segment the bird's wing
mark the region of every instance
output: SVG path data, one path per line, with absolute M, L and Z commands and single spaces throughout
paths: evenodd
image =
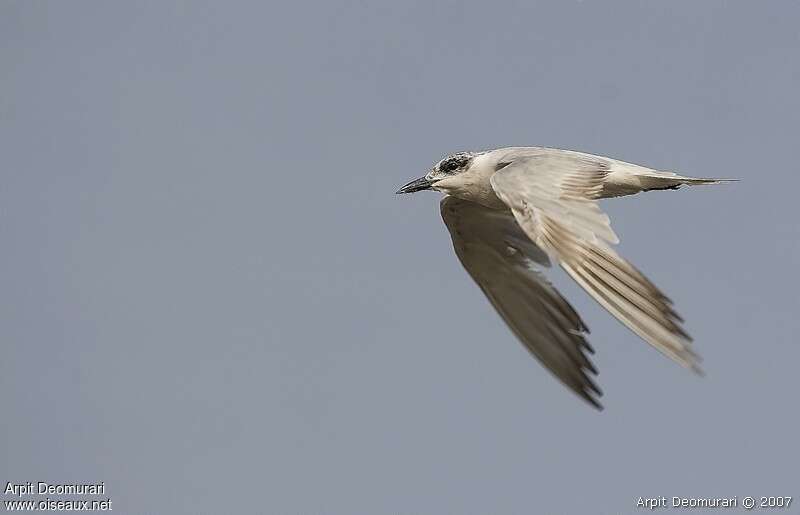
M 510 212 L 485 208 L 477 204 L 448 196 L 443 199 L 440 206 L 442 217 L 451 235 L 455 251 L 463 266 L 479 286 L 503 319 L 527 349 L 567 386 L 596 408 L 602 409 L 597 399 L 602 393 L 589 375 L 598 373 L 585 353 L 594 353 L 584 336 L 588 330 L 576 312 L 551 284 L 542 276 L 538 269 L 549 264 L 548 256 L 533 243 L 521 229 Z
M 610 245 L 619 241 L 611 228 L 608 216 L 602 212 L 594 199 L 603 188 L 603 182 L 609 170 L 606 160 L 586 155 L 549 153 L 515 160 L 492 175 L 491 184 L 497 195 L 510 209 L 526 234 L 564 268 L 567 273 L 599 303 L 625 325 L 661 352 L 687 367 L 699 372 L 698 357 L 690 348 L 691 339 L 681 326 L 682 319 L 676 314 L 669 299 L 633 266 L 614 251 Z

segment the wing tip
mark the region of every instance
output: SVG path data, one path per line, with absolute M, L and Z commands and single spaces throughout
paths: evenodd
M 596 393 L 597 398 L 593 396 L 588 392 L 583 391 L 580 393 L 580 397 L 591 406 L 599 412 L 601 412 L 604 410 L 604 406 L 599 402 L 599 397 L 601 397 L 603 393 Z

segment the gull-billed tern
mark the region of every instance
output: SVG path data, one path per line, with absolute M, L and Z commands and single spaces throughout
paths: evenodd
M 690 348 L 691 341 L 669 299 L 639 271 L 610 247 L 619 241 L 610 224 L 609 217 L 599 209 L 597 199 L 623 196 L 645 191 L 676 189 L 684 185 L 718 184 L 722 179 L 692 178 L 590 154 L 542 147 L 511 147 L 488 151 L 455 153 L 438 162 L 428 174 L 403 186 L 397 193 L 408 193 L 430 189 L 446 193 L 440 205 L 441 215 L 451 235 L 454 249 L 462 264 L 515 335 L 534 356 L 569 388 L 598 409 L 601 392 L 590 376 L 598 373 L 586 354 L 595 352 L 586 340 L 587 327 L 578 314 L 542 274 L 542 269 L 555 262 L 604 308 L 653 347 L 683 365 L 700 373 L 698 355 Z

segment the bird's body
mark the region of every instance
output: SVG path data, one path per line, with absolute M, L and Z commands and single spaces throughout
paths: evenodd
M 585 339 L 588 329 L 570 305 L 541 274 L 541 269 L 556 261 L 588 293 L 621 322 L 660 351 L 685 366 L 699 371 L 697 355 L 690 349 L 690 339 L 667 297 L 610 246 L 618 241 L 607 216 L 598 208 L 597 199 L 621 196 L 656 189 L 675 189 L 683 185 L 714 184 L 720 180 L 684 177 L 604 157 L 577 152 L 538 147 L 512 147 L 483 152 L 460 152 L 442 160 L 424 177 L 402 187 L 398 194 L 433 188 L 447 194 L 441 204 L 442 217 L 449 230 L 457 256 L 506 323 L 525 346 L 566 385 L 599 409 L 597 398 L 601 393 L 588 374 L 597 374 L 586 353 L 594 352 Z
M 437 182 L 437 189 L 460 198 L 478 203 L 486 207 L 507 209 L 507 205 L 498 198 L 490 183 L 491 177 L 502 165 L 517 160 L 535 158 L 541 161 L 571 159 L 593 162 L 608 170 L 602 179 L 602 187 L 594 198 L 606 198 L 623 196 L 656 189 L 675 189 L 683 185 L 710 184 L 720 182 L 716 179 L 702 179 L 683 177 L 671 172 L 665 172 L 605 157 L 572 151 L 540 147 L 509 147 L 486 152 L 474 153 L 472 162 L 467 170 Z

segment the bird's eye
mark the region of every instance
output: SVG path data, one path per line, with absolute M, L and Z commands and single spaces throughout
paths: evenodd
M 444 172 L 451 172 L 455 170 L 458 166 L 460 164 L 454 159 L 448 159 L 443 162 L 440 166 L 440 170 Z

